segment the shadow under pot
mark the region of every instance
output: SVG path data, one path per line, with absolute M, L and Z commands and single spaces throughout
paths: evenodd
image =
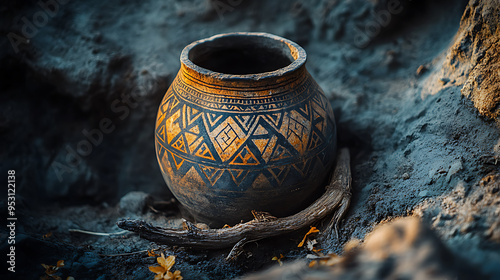
M 198 222 L 206 223 L 212 227 L 219 227 L 225 224 L 233 225 L 253 218 L 251 210 L 265 211 L 276 217 L 288 216 L 305 208 L 322 193 L 335 159 L 336 147 L 336 127 L 332 108 L 321 89 L 305 68 L 306 56 L 305 50 L 292 41 L 266 33 L 227 33 L 197 41 L 184 48 L 181 55 L 181 68 L 164 97 L 158 110 L 155 133 L 156 155 L 164 178 L 171 192 Z

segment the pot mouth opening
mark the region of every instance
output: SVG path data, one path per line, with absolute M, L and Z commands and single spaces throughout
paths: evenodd
M 183 64 L 199 73 L 223 79 L 236 79 L 240 78 L 259 79 L 280 76 L 298 69 L 306 62 L 306 54 L 303 48 L 291 41 L 275 35 L 264 33 L 251 33 L 243 32 L 241 33 L 230 33 L 217 35 L 212 37 L 194 42 L 189 45 L 182 51 L 181 60 Z

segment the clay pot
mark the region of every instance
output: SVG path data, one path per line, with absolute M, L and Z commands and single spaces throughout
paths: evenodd
M 305 68 L 306 54 L 303 48 L 291 41 L 277 36 L 264 33 L 229 33 L 194 42 L 183 49 L 181 56 L 181 68 L 162 101 L 157 115 L 155 139 L 157 158 L 166 183 L 179 202 L 200 222 L 205 222 L 212 226 L 230 225 L 253 218 L 250 210 L 266 211 L 277 217 L 289 215 L 303 209 L 317 196 L 321 194 L 334 162 L 336 149 L 336 130 L 333 112 L 328 100 Z

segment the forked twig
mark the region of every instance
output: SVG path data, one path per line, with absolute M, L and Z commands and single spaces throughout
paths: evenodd
M 229 228 L 213 229 L 200 229 L 190 222 L 184 219 L 184 229 L 173 229 L 154 226 L 142 220 L 121 220 L 116 223 L 120 228 L 138 233 L 141 237 L 157 243 L 202 249 L 218 249 L 234 246 L 227 258 L 236 257 L 242 246 L 246 243 L 295 231 L 318 221 L 333 213 L 329 228 L 338 234 L 337 228 L 340 220 L 347 210 L 351 196 L 351 184 L 350 159 L 348 149 L 344 148 L 339 152 L 335 169 L 332 178 L 323 195 L 307 208 L 300 212 L 291 216 L 273 219 L 255 219 L 245 223 L 241 223 Z

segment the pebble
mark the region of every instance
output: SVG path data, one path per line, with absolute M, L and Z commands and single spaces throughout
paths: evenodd
M 411 177 L 410 176 L 408 173 L 404 173 L 402 176 L 402 179 L 407 180 Z
M 429 191 L 425 190 L 423 192 L 422 190 L 419 194 L 420 197 L 425 197 L 429 196 Z
M 126 214 L 136 214 L 138 215 L 142 213 L 146 207 L 149 201 L 152 199 L 150 195 L 144 192 L 137 191 L 133 191 L 128 193 L 121 198 L 119 203 L 119 207 L 122 212 Z
M 449 170 L 446 178 L 446 182 L 450 182 L 452 176 L 459 172 L 459 171 L 463 169 L 462 161 L 459 159 L 452 163 L 452 165 Z

